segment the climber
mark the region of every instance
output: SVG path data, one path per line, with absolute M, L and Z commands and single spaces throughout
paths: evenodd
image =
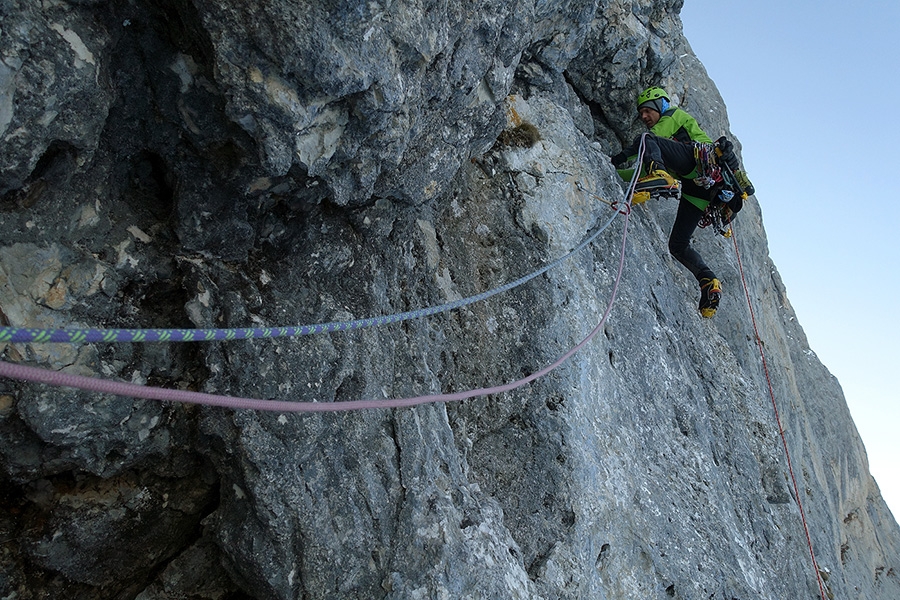
M 668 95 L 661 87 L 649 87 L 637 97 L 638 116 L 651 132 L 647 135 L 638 137 L 629 147 L 612 157 L 613 165 L 619 165 L 636 157 L 643 139 L 644 149 L 642 166 L 648 174 L 638 180 L 632 202 L 641 203 L 653 195 L 674 195 L 680 198 L 676 216 L 668 242 L 669 252 L 696 277 L 700 286 L 699 310 L 702 316 L 709 318 L 715 314 L 722 294 L 721 283 L 699 254 L 690 246 L 691 238 L 711 202 L 722 200 L 723 185 L 720 181 L 708 188 L 697 184 L 698 168 L 694 142 L 712 145 L 712 140 L 700 127 L 695 119 L 687 112 L 671 105 Z M 724 152 L 720 160 L 736 169 L 737 161 L 729 141 L 720 139 Z M 629 180 L 633 171 L 619 170 L 622 176 Z

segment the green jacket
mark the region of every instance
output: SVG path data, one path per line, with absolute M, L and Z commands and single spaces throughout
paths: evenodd
M 649 131 L 660 137 L 673 139 L 685 143 L 693 141 L 705 143 L 712 143 L 711 139 L 702 129 L 694 118 L 687 112 L 677 107 L 673 107 L 666 111 Z M 701 210 L 705 210 L 710 201 L 683 193 L 684 198 Z M 617 170 L 624 180 L 629 181 L 633 173 L 630 169 Z M 683 177 L 683 179 L 695 179 L 699 174 L 695 171 Z
M 650 131 L 659 137 L 670 138 L 686 143 L 693 141 L 705 143 L 712 143 L 711 139 L 700 127 L 695 119 L 688 112 L 676 107 L 668 110 L 664 113 L 656 124 L 652 127 Z

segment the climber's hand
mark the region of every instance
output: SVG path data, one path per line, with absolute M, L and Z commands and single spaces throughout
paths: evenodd
M 734 152 L 734 146 L 726 137 L 720 137 L 716 144 L 720 154 L 719 160 L 733 171 L 739 170 L 740 166 L 739 162 Z

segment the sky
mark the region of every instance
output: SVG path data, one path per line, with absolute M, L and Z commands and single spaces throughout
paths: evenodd
M 854 3 L 831 0 L 685 0 L 681 15 L 686 37 L 725 100 L 732 132 L 741 142 L 743 163 L 755 186 L 773 260 L 785 284 L 789 298 L 813 351 L 840 383 L 867 451 L 871 471 L 896 519 L 900 519 L 900 325 L 900 127 L 897 114 L 900 110 L 900 3 L 896 0 L 860 0 Z

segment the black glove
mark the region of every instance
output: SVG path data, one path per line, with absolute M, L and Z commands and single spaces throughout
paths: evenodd
M 720 162 L 728 166 L 732 171 L 736 171 L 740 169 L 739 161 L 734 153 L 733 144 L 728 139 L 723 136 L 716 143 L 718 149 L 721 154 L 719 158 Z
M 625 162 L 628 158 L 627 153 L 621 152 L 611 157 L 611 161 L 613 165 L 617 167 Z
M 723 155 L 722 159 L 727 166 L 734 172 L 740 170 L 740 165 L 738 160 L 736 156 L 732 151 L 728 153 Z

